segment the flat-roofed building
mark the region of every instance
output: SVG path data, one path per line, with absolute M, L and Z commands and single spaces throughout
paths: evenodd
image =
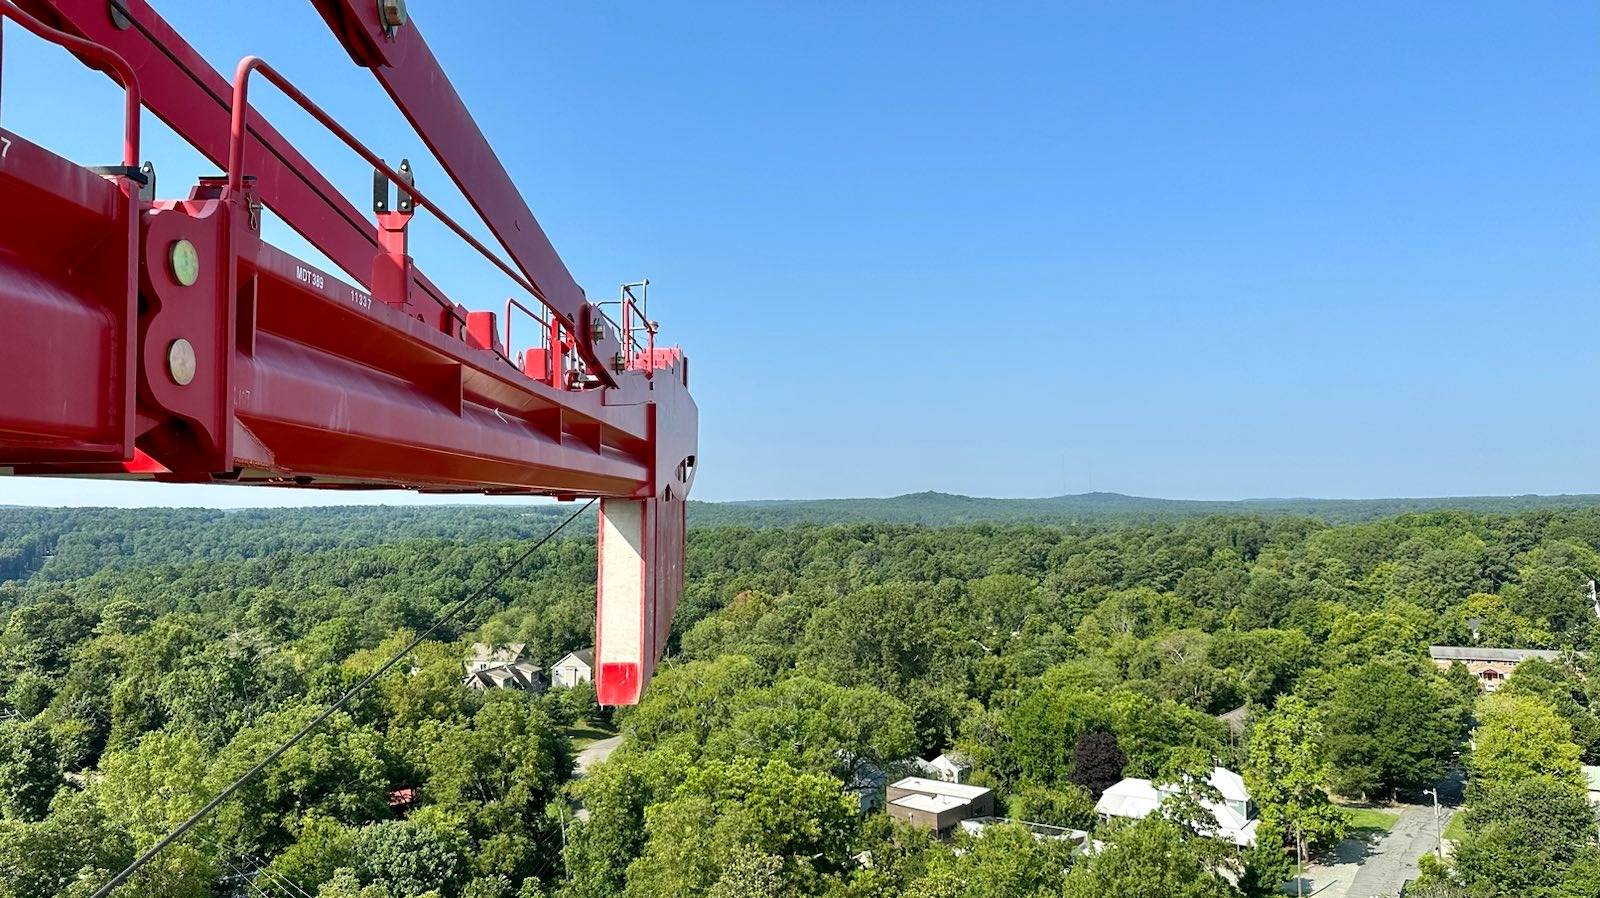
M 982 787 L 922 777 L 907 777 L 888 786 L 886 790 L 886 811 L 889 815 L 941 834 L 949 831 L 961 821 L 969 818 L 992 816 L 994 811 L 994 796 L 992 790 Z
M 1041 841 L 1071 841 L 1081 850 L 1089 845 L 1089 835 L 1087 831 L 998 817 L 975 817 L 960 821 L 959 825 L 963 831 L 973 836 L 981 836 L 988 830 L 997 826 L 1014 826 L 1019 827 Z

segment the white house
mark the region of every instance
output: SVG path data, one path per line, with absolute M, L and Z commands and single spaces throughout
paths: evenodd
M 919 761 L 918 766 L 930 777 L 957 784 L 965 783 L 972 767 L 971 762 L 961 755 L 953 752 L 944 752 L 931 761 Z
M 889 776 L 885 771 L 871 763 L 863 762 L 857 765 L 849 783 L 845 787 L 845 792 L 854 798 L 859 812 L 864 813 L 874 810 L 883 804 L 885 792 L 889 782 Z
M 1584 765 L 1582 771 L 1586 784 L 1588 798 L 1592 805 L 1600 806 L 1600 766 Z
M 552 685 L 558 687 L 569 687 L 586 682 L 592 682 L 593 678 L 594 652 L 592 648 L 569 653 L 557 662 L 552 671 Z
M 1255 817 L 1255 809 L 1241 775 L 1217 766 L 1208 778 L 1208 783 L 1220 793 L 1221 801 L 1204 800 L 1202 804 L 1211 814 L 1216 824 L 1214 831 L 1208 834 L 1242 847 L 1254 845 L 1258 823 Z M 1102 819 L 1119 818 L 1141 819 L 1158 809 L 1164 800 L 1174 793 L 1171 786 L 1158 787 L 1149 779 L 1126 778 L 1106 790 L 1095 807 Z

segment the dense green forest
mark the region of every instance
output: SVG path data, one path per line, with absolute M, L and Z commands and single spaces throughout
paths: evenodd
M 974 497 L 934 492 L 925 492 L 894 497 L 809 500 L 766 500 L 714 503 L 691 502 L 691 521 L 700 526 L 791 526 L 803 523 L 910 523 L 938 526 L 967 523 L 1024 523 L 1079 524 L 1137 523 L 1216 515 L 1244 515 L 1264 517 L 1309 517 L 1333 523 L 1361 522 L 1408 513 L 1451 510 L 1490 514 L 1600 507 L 1600 495 L 1502 496 L 1427 498 L 1341 499 L 1290 498 L 1219 501 L 1157 499 L 1102 492 L 1042 498 L 1009 499 Z
M 360 547 L 411 539 L 446 539 L 471 542 L 537 537 L 569 512 L 560 504 L 508 504 L 431 507 L 394 506 L 224 510 L 184 509 L 33 508 L 0 506 L 0 580 L 25 578 L 37 572 L 58 579 L 81 578 L 104 568 L 249 558 L 281 551 L 302 552 Z M 1097 526 L 1155 522 L 1203 516 L 1304 517 L 1331 523 L 1357 522 L 1440 509 L 1496 514 L 1600 507 L 1600 495 L 1338 500 L 1316 499 L 1273 499 L 1230 501 L 1163 500 L 1101 492 L 1036 499 L 995 499 L 927 492 L 888 498 L 722 502 L 689 502 L 690 527 L 790 527 L 805 524 L 880 523 L 944 526 L 974 523 L 1019 523 Z M 572 534 L 594 533 L 592 514 L 570 527 Z
M 1600 731 L 1585 663 L 1600 635 L 1587 590 L 1600 569 L 1600 509 L 1537 509 L 1508 514 L 1437 511 L 1341 525 L 1287 514 L 1184 517 L 1153 522 L 761 525 L 693 529 L 671 654 L 641 706 L 606 714 L 583 688 L 542 695 L 464 689 L 460 668 L 470 642 L 524 642 L 543 665 L 592 640 L 594 546 L 585 534 L 559 539 L 308 741 L 297 747 L 119 893 L 133 897 L 498 898 L 637 896 L 913 898 L 1272 894 L 1288 873 L 1287 835 L 1298 828 L 1315 849 L 1335 843 L 1353 825 L 1339 801 L 1413 796 L 1457 766 L 1468 771 L 1466 824 L 1448 866 L 1431 864 L 1417 894 L 1570 898 L 1600 895 L 1600 854 L 1578 764 L 1600 761 Z M 241 512 L 0 510 L 0 897 L 88 896 L 99 883 L 559 520 L 569 507 Z M 1102 849 L 1087 857 L 1013 827 L 942 843 L 878 814 L 859 814 L 844 787 L 865 770 L 954 748 L 966 754 L 1012 818 L 1094 830 Z M 1259 846 L 1240 853 L 1202 836 L 1191 814 L 1212 763 L 1242 771 L 1262 811 Z M 1570 650 L 1555 662 L 1526 662 L 1497 694 L 1482 697 L 1464 669 L 1438 671 L 1426 657 L 1429 643 L 1469 644 L 1471 621 L 1486 644 Z M 1171 784 L 1185 799 L 1134 825 L 1096 825 L 1094 796 L 1124 774 Z M 611 759 L 573 781 L 573 733 L 614 722 L 625 739 Z M 1250 728 L 1237 736 L 1215 715 L 1248 706 Z

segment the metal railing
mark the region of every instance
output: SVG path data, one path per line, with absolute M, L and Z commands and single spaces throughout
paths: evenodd
M 244 152 L 248 127 L 248 87 L 251 74 L 258 73 L 370 165 L 374 170 L 409 196 L 413 204 L 429 211 L 454 234 L 492 264 L 529 295 L 537 299 L 545 314 L 540 316 L 518 301 L 515 305 L 546 325 L 552 320 L 558 321 L 570 329 L 573 325 L 563 314 L 548 303 L 534 284 L 480 241 L 416 187 L 412 180 L 393 169 L 262 58 L 250 55 L 240 61 L 234 77 L 227 177 L 229 194 L 236 194 L 243 189 Z M 495 350 L 497 355 L 513 367 L 521 368 L 509 355 L 509 319 L 512 300 L 507 301 L 507 343 L 504 350 Z M 432 296 L 455 319 L 465 324 L 454 305 L 437 296 Z
M 508 298 L 504 312 L 504 347 L 494 349 L 497 355 L 520 372 L 524 365 L 511 357 L 513 311 L 519 310 L 540 324 L 540 347 L 548 352 L 561 343 L 559 330 L 573 334 L 576 324 L 548 302 L 532 282 L 475 237 L 422 192 L 408 178 L 393 169 L 262 58 L 250 55 L 240 61 L 234 77 L 227 175 L 227 186 L 230 196 L 242 192 L 244 180 L 244 153 L 248 130 L 248 88 L 251 75 L 257 72 L 389 181 L 408 194 L 413 204 L 431 212 L 440 222 L 528 294 L 538 300 L 541 312 L 513 298 Z M 621 285 L 618 300 L 596 303 L 596 312 L 618 332 L 622 348 L 619 370 L 627 370 L 643 357 L 647 367 L 653 358 L 658 324 L 647 316 L 647 291 L 649 280 Z M 453 305 L 438 296 L 432 297 L 458 321 L 462 319 Z M 620 321 L 610 316 L 603 307 L 617 305 Z M 0 0 L 9 7 L 10 0 Z
M 559 343 L 559 339 L 552 339 L 554 335 L 550 319 L 537 313 L 513 297 L 508 297 L 505 305 L 503 323 L 503 350 L 500 354 L 514 365 L 520 372 L 527 373 L 521 352 L 514 361 L 509 356 L 513 349 L 513 311 L 517 309 L 539 324 L 539 344 L 536 348 L 546 351 L 545 379 L 554 386 L 561 386 L 551 379 L 554 369 L 549 352 L 552 345 Z
M 39 38 L 104 64 L 125 89 L 124 122 L 123 177 L 132 178 L 139 165 L 140 125 L 142 98 L 136 74 L 129 64 L 116 52 L 104 46 L 50 27 L 24 12 L 9 0 L 0 0 L 0 18 L 10 18 Z
M 632 368 L 636 360 L 642 356 L 647 360 L 646 365 L 653 364 L 655 340 L 659 325 L 648 317 L 647 295 L 650 282 L 647 278 L 640 281 L 620 285 L 618 299 L 595 304 L 602 315 L 619 333 L 623 349 L 623 370 Z M 604 311 L 604 306 L 618 306 L 619 322 Z

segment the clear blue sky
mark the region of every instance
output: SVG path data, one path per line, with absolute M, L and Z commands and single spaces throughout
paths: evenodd
M 656 316 L 690 354 L 702 423 L 700 499 L 882 495 L 925 489 L 1011 497 L 1102 490 L 1166 497 L 1365 496 L 1600 491 L 1600 52 L 1600 5 L 1572 3 L 664 4 L 412 1 L 413 15 L 590 296 L 648 274 Z M 202 0 L 165 0 L 159 7 L 215 63 L 227 69 L 246 52 L 265 55 L 383 153 L 426 156 L 370 77 L 350 65 L 307 2 L 272 3 L 270 16 L 242 28 Z M 3 124 L 84 162 L 116 161 L 116 94 L 103 79 L 7 28 Z M 421 265 L 475 308 L 493 308 L 508 288 L 419 218 L 412 245 Z M 266 497 L 243 491 L 131 493 L 79 482 L 46 488 L 4 479 L 0 502 L 152 501 L 242 503 Z M 260 105 L 354 198 L 364 197 L 371 175 L 284 103 L 264 94 Z M 147 146 L 170 196 L 208 167 L 154 126 Z M 423 186 L 445 180 L 430 159 L 417 165 Z

